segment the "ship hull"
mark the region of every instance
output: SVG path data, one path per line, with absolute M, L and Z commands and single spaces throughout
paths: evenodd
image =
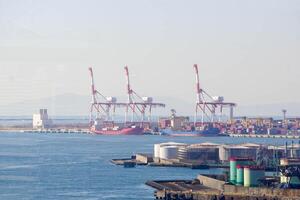
M 162 135 L 178 137 L 179 136 L 185 137 L 187 136 L 204 137 L 214 137 L 221 136 L 219 130 L 213 130 L 195 131 L 191 131 L 177 130 L 177 131 L 169 129 L 162 129 L 164 130 L 160 130 L 160 131 Z
M 123 128 L 119 130 L 91 130 L 91 132 L 96 134 L 103 135 L 143 135 L 144 133 L 144 129 L 139 127 L 135 127 L 137 128 Z

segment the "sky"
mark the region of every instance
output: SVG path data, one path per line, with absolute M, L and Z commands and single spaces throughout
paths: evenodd
M 124 66 L 129 65 L 133 89 L 142 96 L 165 97 L 177 98 L 190 103 L 195 102 L 195 80 L 193 64 L 197 63 L 199 67 L 201 86 L 210 94 L 224 96 L 226 101 L 236 102 L 240 105 L 248 105 L 293 102 L 300 102 L 300 55 L 300 0 L 231 0 L 225 1 L 175 0 L 55 0 L 0 0 L 0 106 L 13 103 L 65 94 L 90 95 L 90 84 L 88 67 L 94 67 L 97 89 L 107 96 L 124 96 L 126 92 Z

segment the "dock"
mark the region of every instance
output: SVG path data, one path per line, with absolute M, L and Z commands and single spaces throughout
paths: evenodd
M 251 138 L 272 138 L 281 139 L 279 138 L 286 139 L 300 139 L 300 135 L 277 135 L 261 134 L 229 134 L 230 137 L 234 137 Z
M 219 168 L 230 168 L 225 166 L 220 166 L 218 167 L 214 165 L 200 164 L 189 163 L 181 162 L 164 163 L 154 163 L 155 162 L 147 164 L 152 167 L 178 167 L 194 169 L 202 169 Z
M 169 180 L 147 181 L 145 184 L 155 189 L 154 197 L 155 199 L 174 200 L 179 200 L 177 199 L 186 200 L 230 200 L 284 200 L 300 200 L 300 189 L 284 189 L 261 187 L 245 187 L 232 185 L 222 180 L 220 176 L 219 177 L 212 175 L 200 175 L 194 180 Z
M 116 159 L 112 159 L 111 162 L 112 163 L 116 165 L 121 165 L 125 167 L 129 165 L 133 166 L 134 165 L 146 165 L 150 162 L 152 161 L 153 162 L 152 158 L 153 157 L 147 154 L 137 154 L 133 156 L 130 157 L 132 158 Z
M 131 162 L 135 163 L 137 165 L 146 165 L 150 167 L 175 167 L 184 168 L 197 169 L 201 169 L 203 170 L 216 168 L 221 169 L 229 169 L 229 166 L 230 167 L 228 163 L 218 164 L 209 163 L 205 164 L 200 164 L 196 162 L 194 162 L 180 161 L 175 159 L 173 160 L 165 160 L 161 159 L 160 162 L 155 162 L 156 159 L 154 159 L 152 154 L 145 154 L 140 153 L 135 155 L 131 156 L 131 158 L 126 158 L 112 159 L 111 162 L 112 163 L 116 165 L 121 165 L 125 166 L 126 163 Z M 276 167 L 266 167 L 266 171 L 270 172 L 274 172 L 276 171 Z
M 57 134 L 90 134 L 92 133 L 88 130 L 78 129 L 34 129 L 30 130 L 19 130 L 19 132 L 24 133 L 48 133 L 52 134 L 50 133 Z

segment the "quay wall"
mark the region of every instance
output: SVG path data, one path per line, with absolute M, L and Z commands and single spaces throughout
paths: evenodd
M 200 182 L 202 184 L 207 187 L 215 189 L 222 191 L 224 191 L 224 189 L 225 181 L 218 180 L 213 178 L 207 177 L 209 176 L 198 175 L 197 178 Z
M 290 198 L 297 197 L 300 199 L 300 190 L 294 189 L 278 189 L 272 188 L 252 187 L 246 187 L 230 185 L 224 185 L 224 189 L 225 193 L 236 194 L 241 194 L 253 196 L 264 196 L 262 195 L 274 197 L 278 196 L 282 197 L 286 197 Z
M 232 193 L 226 193 L 222 194 L 221 192 L 211 191 L 191 192 L 187 192 L 169 191 L 166 195 L 165 191 L 161 190 L 157 191 L 155 196 L 157 200 L 158 199 L 174 200 L 179 198 L 178 197 L 182 199 L 205 200 L 219 199 L 223 198 L 226 200 L 300 200 L 300 196 L 291 196 L 293 195 L 285 196 L 269 196 L 269 194 L 268 193 L 256 195 L 251 195 Z

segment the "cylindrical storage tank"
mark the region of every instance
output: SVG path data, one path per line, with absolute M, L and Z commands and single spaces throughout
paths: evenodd
M 154 158 L 159 158 L 160 156 L 160 144 L 155 144 L 154 147 Z
M 259 184 L 259 179 L 263 178 L 265 175 L 265 171 L 264 169 L 252 167 L 251 169 L 250 167 L 250 171 L 251 179 L 250 177 L 251 187 L 257 187 Z
M 176 159 L 178 154 L 178 147 L 176 146 L 163 146 L 165 147 L 161 147 L 160 150 L 160 158 L 163 159 Z
M 250 168 L 251 167 L 247 166 L 245 167 L 244 168 L 244 187 L 250 187 L 251 185 L 251 184 L 250 181 L 251 183 L 250 176 Z
M 240 165 L 237 165 L 236 169 L 237 167 L 237 169 L 236 184 L 239 185 L 243 185 L 244 183 L 244 167 Z
M 161 146 L 159 147 L 170 146 L 186 146 L 186 144 L 182 143 L 170 142 L 166 142 L 168 143 L 162 143 L 158 144 Z
M 231 158 L 230 161 L 230 182 L 233 184 L 237 183 L 236 182 L 237 168 L 236 170 L 237 163 L 235 158 Z
M 250 167 L 245 167 L 244 170 L 244 186 L 247 187 L 257 187 L 259 184 L 259 179 L 263 178 L 265 175 L 265 170 L 260 168 L 258 168 L 254 166 Z

